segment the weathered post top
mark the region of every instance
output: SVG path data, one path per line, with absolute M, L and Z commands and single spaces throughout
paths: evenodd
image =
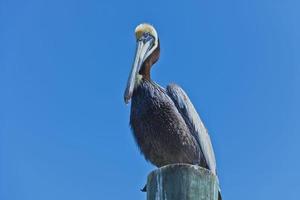
M 147 200 L 218 200 L 218 194 L 219 188 L 218 181 L 215 175 L 208 170 L 204 168 L 198 166 L 186 164 L 172 164 L 157 169 L 153 171 L 148 175 L 147 186 Z

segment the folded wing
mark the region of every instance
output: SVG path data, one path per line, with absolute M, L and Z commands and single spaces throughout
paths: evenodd
M 189 98 L 182 88 L 177 85 L 173 84 L 171 84 L 167 86 L 167 93 L 171 98 L 175 104 L 178 110 L 184 119 L 189 128 L 191 133 L 196 140 L 204 156 L 205 160 L 206 163 L 208 167 L 212 172 L 212 173 L 216 174 L 216 164 L 215 157 L 210 137 L 196 110 L 191 102 Z

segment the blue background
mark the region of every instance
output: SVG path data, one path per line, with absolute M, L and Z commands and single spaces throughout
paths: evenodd
M 300 3 L 296 0 L 234 0 L 220 1 L 212 0 L 164 1 L 154 0 L 150 1 L 92 0 L 84 1 L 36 0 L 26 1 L 0 0 L 0 200 L 56 200 L 145 199 L 145 194 L 139 191 L 146 181 L 147 174 L 155 168 L 144 160 L 135 144 L 128 124 L 130 107 L 123 103 L 123 92 L 132 63 L 135 49 L 134 27 L 142 22 L 151 22 L 156 28 L 161 40 L 161 58 L 152 71 L 152 78 L 163 86 L 175 81 L 186 90 L 210 132 L 217 159 L 219 176 L 224 199 L 249 200 L 283 199 L 298 200 L 300 185 L 299 137 L 300 129 L 299 117 L 300 51 Z

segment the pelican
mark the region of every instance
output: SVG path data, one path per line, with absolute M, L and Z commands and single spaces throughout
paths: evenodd
M 153 26 L 144 22 L 136 27 L 135 32 L 137 44 L 134 62 L 130 73 L 124 95 L 124 100 L 127 105 L 131 99 L 130 123 L 135 140 L 146 160 L 158 167 L 176 163 L 184 163 L 196 165 L 209 169 L 212 173 L 216 175 L 216 161 L 210 137 L 194 106 L 187 95 L 181 87 L 175 84 L 171 84 L 164 88 L 159 85 L 152 80 L 150 74 L 151 67 L 156 63 L 160 55 L 160 44 L 157 32 Z

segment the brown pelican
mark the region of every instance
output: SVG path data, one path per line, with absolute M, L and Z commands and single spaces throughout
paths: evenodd
M 148 24 L 141 24 L 136 27 L 135 32 L 137 43 L 135 58 L 129 77 L 124 96 L 126 104 L 131 98 L 131 108 L 130 123 L 134 137 L 139 147 L 145 158 L 158 167 L 175 163 L 185 163 L 199 165 L 208 169 L 216 176 L 216 161 L 209 134 L 206 129 L 189 98 L 182 88 L 177 85 L 173 84 L 168 85 L 166 89 L 160 86 L 150 78 L 150 70 L 152 65 L 158 60 L 160 53 L 160 44 L 157 32 L 154 27 Z

